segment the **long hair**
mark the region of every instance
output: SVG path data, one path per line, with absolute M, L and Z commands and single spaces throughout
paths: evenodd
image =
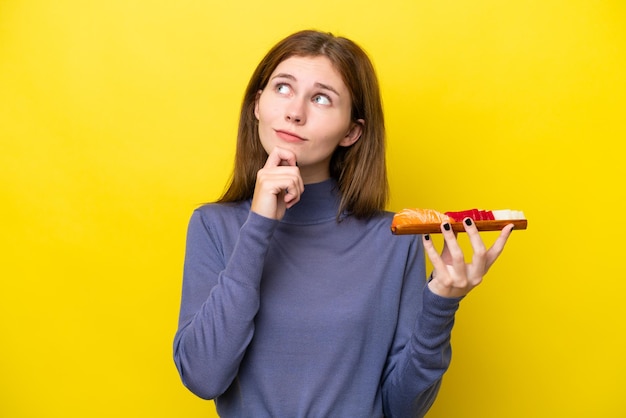
M 261 143 L 254 111 L 258 91 L 265 88 L 272 73 L 281 62 L 293 56 L 313 57 L 326 56 L 342 77 L 351 95 L 351 117 L 354 122 L 361 118 L 365 121 L 360 139 L 348 147 L 337 147 L 331 158 L 329 175 L 337 181 L 341 197 L 341 201 L 338 216 L 345 211 L 359 218 L 369 217 L 384 210 L 388 197 L 388 184 L 385 157 L 385 125 L 379 86 L 374 68 L 369 58 L 362 48 L 349 39 L 313 30 L 304 30 L 288 36 L 273 47 L 259 63 L 246 88 L 240 114 L 234 170 L 228 188 L 218 202 L 234 202 L 250 199 L 254 191 L 257 173 L 264 165 L 268 156 Z

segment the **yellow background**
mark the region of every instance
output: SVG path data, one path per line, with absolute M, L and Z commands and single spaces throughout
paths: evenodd
M 321 0 L 313 2 L 255 1 L 0 1 L 0 416 L 10 418 L 71 417 L 211 417 L 214 404 L 196 398 L 180 384 L 170 350 L 177 320 L 186 224 L 194 206 L 218 197 L 230 173 L 239 104 L 252 69 L 271 44 L 297 29 L 318 28 L 353 38 L 370 52 L 381 79 L 389 133 L 388 159 L 392 189 L 391 210 L 414 206 L 444 210 L 513 208 L 526 211 L 530 229 L 514 233 L 503 256 L 483 284 L 463 302 L 453 335 L 454 359 L 430 417 L 626 417 L 625 277 L 623 271 L 624 162 L 626 73 L 626 8 L 624 1 L 542 0 L 511 2 L 496 0 L 393 0 L 377 2 Z

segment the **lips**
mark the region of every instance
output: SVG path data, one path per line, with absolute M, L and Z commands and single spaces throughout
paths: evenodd
M 306 139 L 301 137 L 296 134 L 295 133 L 283 130 L 275 130 L 277 136 L 285 141 L 290 142 L 301 142 L 306 141 Z

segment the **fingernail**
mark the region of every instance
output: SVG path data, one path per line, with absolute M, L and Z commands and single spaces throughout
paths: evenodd
M 471 218 L 466 218 L 465 220 L 465 224 L 468 226 L 471 226 L 472 225 L 472 221 Z
M 451 227 L 449 223 L 445 223 L 443 226 L 446 231 L 450 231 Z
M 429 239 L 430 241 L 430 237 L 429 234 L 425 234 L 424 237 L 424 239 L 428 241 Z

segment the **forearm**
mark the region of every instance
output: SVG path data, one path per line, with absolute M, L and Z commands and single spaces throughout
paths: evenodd
M 193 392 L 203 398 L 212 399 L 224 392 L 235 377 L 247 347 L 254 334 L 254 319 L 259 307 L 259 288 L 267 246 L 273 232 L 275 222 L 267 220 L 256 215 L 252 215 L 242 227 L 235 247 L 223 270 L 217 274 L 211 260 L 196 260 L 197 256 L 192 256 L 186 262 L 181 309 L 181 319 L 174 343 L 174 358 L 183 383 Z M 205 294 L 203 301 L 198 306 L 199 294 Z M 214 283 L 207 289 L 207 281 Z
M 255 289 L 232 284 L 216 287 L 207 301 L 188 324 L 178 331 L 175 338 L 174 358 L 183 383 L 195 394 L 206 399 L 212 399 L 225 391 L 235 377 L 246 348 L 254 333 L 253 317 L 258 307 L 258 295 Z M 241 306 L 242 310 L 235 311 L 232 306 Z
M 451 352 L 450 337 L 454 322 L 454 317 L 459 304 L 460 298 L 448 299 L 433 294 L 426 286 L 423 292 L 423 308 L 417 319 L 414 330 L 394 371 L 390 376 L 385 387 L 385 397 L 386 417 L 419 417 L 424 416 L 434 401 L 438 392 L 442 376 L 448 368 L 451 360 Z

